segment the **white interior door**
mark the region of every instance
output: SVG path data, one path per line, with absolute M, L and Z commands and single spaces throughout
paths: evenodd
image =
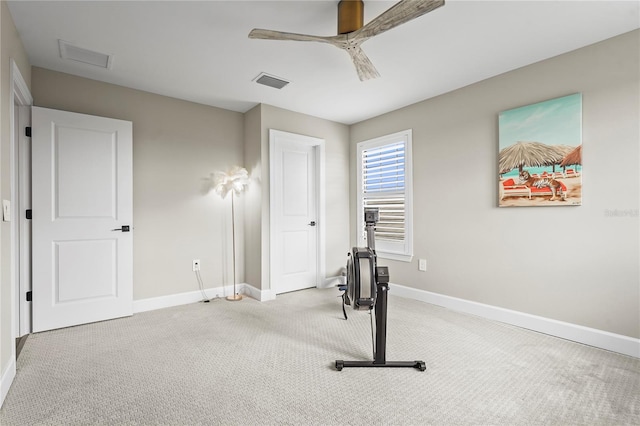
M 319 269 L 319 230 L 322 225 L 319 214 L 318 147 L 323 141 L 319 139 L 274 130 L 270 130 L 271 181 L 271 287 L 276 294 L 318 286 L 320 282 Z
M 32 193 L 33 331 L 36 332 L 120 317 L 132 314 L 132 130 L 132 122 L 34 107 L 32 111 Z

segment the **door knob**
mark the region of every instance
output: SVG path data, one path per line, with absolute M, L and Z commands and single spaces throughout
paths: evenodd
M 314 221 L 312 221 L 307 225 L 312 226 L 316 226 L 316 222 Z
M 111 231 L 115 231 L 128 232 L 130 231 L 130 226 L 128 225 L 124 225 L 120 228 L 116 228 L 111 230 Z

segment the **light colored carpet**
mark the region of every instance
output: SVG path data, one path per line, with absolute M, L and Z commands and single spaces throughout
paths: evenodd
M 349 321 L 343 321 L 338 289 L 313 289 L 278 296 L 277 300 L 261 303 L 247 298 L 238 303 L 220 300 L 137 314 L 132 317 L 30 335 L 18 361 L 16 378 L 0 412 L 2 426 L 47 424 L 82 425 L 102 424 L 339 425 L 569 425 L 640 424 L 640 360 L 452 311 L 424 303 L 390 295 L 387 361 L 424 360 L 428 370 L 347 368 L 339 372 L 334 369 L 334 360 L 372 359 L 368 313 L 349 311 Z

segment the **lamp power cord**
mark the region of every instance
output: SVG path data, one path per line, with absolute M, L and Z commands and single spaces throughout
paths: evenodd
M 199 270 L 195 270 L 195 274 L 198 282 L 199 288 L 203 297 L 202 303 L 209 303 L 210 301 L 204 289 L 204 285 Z

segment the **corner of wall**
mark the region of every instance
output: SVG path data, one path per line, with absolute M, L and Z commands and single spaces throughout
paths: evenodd
M 261 131 L 262 127 L 262 104 L 258 104 L 244 114 L 244 164 L 249 172 L 251 182 L 243 196 L 244 200 L 244 239 L 244 271 L 245 281 L 254 287 L 260 289 L 262 288 L 262 268 L 261 264 L 262 246 L 255 241 L 260 241 L 262 230 L 261 214 L 263 193 L 263 163 Z

